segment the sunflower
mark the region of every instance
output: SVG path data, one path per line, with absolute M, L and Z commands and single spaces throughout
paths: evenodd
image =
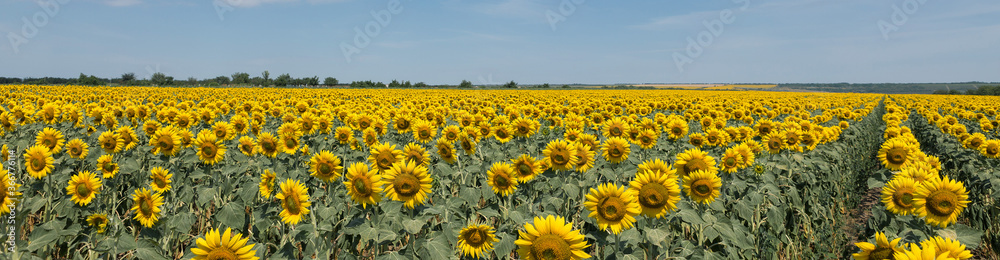
M 774 129 L 774 122 L 768 119 L 763 119 L 758 121 L 756 125 L 754 125 L 754 129 L 756 130 L 758 136 L 767 136 L 771 134 Z
M 441 159 L 450 164 L 454 164 L 457 160 L 457 156 L 453 144 L 449 142 L 444 138 L 440 138 L 437 142 L 436 146 L 437 152 Z
M 363 130 L 362 131 L 362 139 L 366 146 L 372 146 L 378 143 L 378 138 L 379 138 L 378 134 L 376 130 L 372 128 L 367 128 Z
M 602 154 L 607 161 L 614 163 L 620 163 L 628 159 L 628 156 L 630 152 L 630 145 L 628 141 L 624 138 L 616 137 L 612 137 L 605 141 L 602 147 Z
M 904 140 L 897 138 L 884 142 L 878 153 L 878 157 L 885 167 L 891 170 L 896 171 L 900 169 L 907 161 L 911 160 L 914 154 L 914 147 L 906 144 Z
M 280 141 L 274 136 L 268 132 L 262 132 L 258 137 L 258 152 L 268 157 L 275 158 L 277 154 L 280 150 Z
M 211 128 L 212 133 L 217 139 L 222 140 L 230 140 L 234 138 L 236 134 L 236 131 L 232 125 L 228 122 L 222 121 L 218 121 L 220 122 L 215 122 Z
M 430 157 L 428 152 L 423 147 L 416 143 L 411 142 L 404 147 L 402 155 L 406 161 L 412 161 L 418 163 L 419 165 L 426 166 L 430 163 Z
M 96 228 L 98 233 L 104 233 L 106 229 L 108 223 L 108 219 L 106 214 L 99 214 L 95 213 L 90 215 L 86 218 L 86 222 L 87 222 L 89 226 Z
M 77 138 L 69 141 L 66 145 L 67 153 L 70 157 L 80 159 L 84 159 L 89 153 L 89 145 L 81 140 L 82 139 Z
M 236 232 L 232 232 L 231 228 L 227 228 L 225 232 L 220 233 L 220 229 L 213 229 L 206 233 L 205 238 L 198 238 L 196 244 L 199 246 L 190 250 L 195 256 L 191 259 L 198 260 L 230 259 L 235 260 L 255 260 L 260 259 L 256 256 L 256 250 L 253 250 L 254 244 L 248 244 L 248 238 L 242 238 L 242 234 Z
M 605 137 L 609 138 L 618 137 L 628 137 L 628 134 L 631 128 L 628 122 L 627 122 L 621 118 L 617 117 L 607 121 L 604 126 L 602 133 Z
M 805 146 L 804 150 L 808 151 L 811 151 L 815 149 L 819 143 L 817 135 L 812 131 L 802 131 L 800 134 L 800 143 Z
M 773 133 L 764 137 L 762 141 L 765 145 L 767 151 L 771 154 L 778 154 L 785 146 L 785 135 L 778 133 Z
M 205 164 L 212 165 L 223 160 L 226 150 L 226 148 L 221 139 L 217 139 L 216 135 L 206 132 L 198 133 L 198 136 L 193 143 L 197 150 L 197 154 L 200 160 Z
M 461 130 L 458 126 L 454 125 L 449 125 L 442 130 L 442 137 L 446 139 L 447 141 L 452 142 L 456 141 L 458 139 L 460 132 L 461 134 Z
M 577 158 L 574 156 L 576 149 L 575 144 L 562 140 L 553 140 L 548 143 L 543 153 L 545 160 L 550 166 L 554 170 L 558 171 L 563 170 L 570 170 L 575 166 Z
M 902 170 L 895 175 L 901 177 L 909 178 L 913 179 L 918 185 L 928 181 L 934 178 L 938 178 L 938 172 L 929 165 L 925 163 L 921 162 L 922 163 L 909 163 L 901 169 Z
M 577 129 L 566 129 L 566 130 L 563 136 L 564 138 L 565 139 L 569 141 L 576 142 L 579 137 L 582 133 L 581 130 Z
M 103 155 L 97 159 L 97 168 L 101 171 L 103 175 L 102 177 L 106 179 L 114 178 L 120 169 L 117 163 L 113 162 L 113 155 Z
M 798 152 L 802 152 L 804 148 L 800 145 L 802 142 L 801 131 L 796 129 L 791 129 L 793 130 L 788 130 L 780 133 L 784 138 L 785 144 L 784 148 L 790 150 Z
M 335 133 L 335 137 L 341 145 L 342 144 L 348 144 L 348 142 L 353 135 L 353 131 L 350 127 L 346 126 L 341 126 L 336 128 Z
M 124 143 L 123 139 L 112 131 L 105 131 L 100 135 L 98 139 L 101 147 L 103 148 L 105 152 L 110 154 L 115 153 L 121 152 L 124 147 Z
M 729 137 L 727 133 L 721 130 L 712 128 L 706 131 L 706 135 L 705 138 L 708 144 L 714 146 L 722 146 L 726 145 L 729 141 Z
M 242 153 L 247 156 L 251 156 L 255 154 L 257 151 L 256 146 L 256 142 L 252 137 L 248 136 L 243 136 L 238 139 L 239 143 L 238 147 L 241 152 Z
M 597 140 L 597 136 L 590 134 L 581 134 L 578 139 L 577 142 L 579 144 L 583 144 L 589 146 L 591 151 L 592 151 L 596 152 L 600 145 L 600 144 Z
M 348 168 L 344 184 L 347 188 L 347 192 L 351 199 L 357 203 L 361 203 L 364 209 L 369 204 L 373 205 L 381 201 L 383 189 L 381 180 L 381 176 L 375 168 L 369 169 L 368 165 L 362 162 L 355 162 Z
M 696 148 L 687 150 L 676 157 L 676 160 L 673 166 L 676 170 L 678 175 L 681 177 L 685 177 L 691 173 L 701 170 L 713 173 L 717 171 L 715 158 L 708 155 L 708 153 Z
M 641 170 L 630 183 L 629 189 L 635 194 L 644 216 L 654 218 L 659 218 L 668 213 L 677 210 L 676 204 L 681 200 L 680 195 L 681 191 L 672 168 L 667 171 L 655 170 Z M 668 167 L 665 163 L 661 165 Z
M 494 230 L 491 226 L 479 224 L 481 225 L 469 225 L 461 230 L 458 235 L 458 246 L 464 256 L 470 256 L 473 258 L 478 258 L 481 256 L 479 255 L 486 256 L 486 252 L 492 250 L 494 243 L 498 242 L 494 234 Z
M 900 215 L 911 215 L 915 209 L 914 204 L 915 193 L 920 183 L 908 177 L 898 176 L 889 181 L 883 188 L 881 198 L 882 202 L 886 205 L 886 209 L 895 214 Z
M 308 208 L 311 204 L 309 200 L 308 189 L 301 182 L 289 179 L 280 184 L 280 190 L 274 197 L 282 201 L 281 204 L 283 209 L 280 213 L 283 222 L 292 225 L 294 225 L 301 221 L 303 216 L 311 211 Z
M 132 128 L 127 126 L 122 126 L 115 130 L 115 133 L 120 136 L 123 142 L 123 150 L 127 151 L 132 149 L 138 145 L 138 140 L 137 136 Z
M 683 178 L 684 182 L 683 187 L 688 197 L 697 202 L 707 204 L 711 203 L 720 196 L 721 179 L 712 171 L 698 170 L 691 173 Z
M 299 147 L 300 140 L 298 136 L 292 135 L 279 135 L 279 143 L 278 148 L 285 153 L 292 155 L 296 153 Z
M 17 191 L 22 185 L 15 182 L 11 182 L 11 178 L 8 172 L 4 167 L 0 167 L 0 192 L 0 202 L 0 214 L 5 214 L 10 212 L 11 210 L 10 206 L 15 206 L 14 209 L 19 203 L 22 192 Z
M 535 158 L 526 154 L 522 154 L 517 158 L 511 160 L 513 169 L 517 179 L 520 183 L 525 183 L 532 180 L 539 174 L 543 171 L 540 161 L 535 159 Z
M 947 257 L 949 257 L 962 260 L 972 258 L 973 256 L 970 250 L 966 250 L 966 246 L 962 244 L 958 240 L 954 240 L 950 238 L 945 238 L 938 236 L 934 236 L 936 237 L 929 238 L 921 244 L 931 245 L 936 249 L 936 253 L 940 255 L 947 254 Z
M 154 155 L 161 154 L 168 157 L 174 155 L 182 149 L 181 137 L 172 127 L 165 127 L 154 130 L 156 131 L 151 136 L 149 142 L 149 146 L 154 147 L 150 150 Z
M 513 135 L 520 137 L 529 137 L 533 135 L 537 132 L 537 128 L 538 122 L 532 119 L 527 118 L 523 117 L 519 117 L 511 123 L 514 130 Z
M 266 198 L 270 198 L 274 190 L 277 178 L 275 174 L 269 169 L 265 169 L 260 178 L 261 178 L 259 185 L 259 192 L 262 197 Z
M 428 121 L 421 120 L 413 125 L 413 131 L 414 139 L 422 143 L 427 143 L 431 141 L 437 134 L 437 129 Z
M 577 160 L 576 161 L 575 167 L 577 171 L 582 173 L 594 167 L 595 160 L 594 158 L 596 153 L 590 149 L 590 145 L 576 143 L 577 150 L 575 154 Z
M 494 138 L 500 142 L 502 144 L 504 144 L 508 142 L 512 139 L 513 135 L 511 133 L 511 127 L 507 125 L 497 125 L 492 128 Z
M 942 178 L 933 178 L 922 185 L 918 186 L 913 201 L 916 215 L 924 218 L 928 224 L 939 226 L 943 228 L 952 223 L 956 222 L 957 218 L 964 210 L 969 202 L 968 199 L 968 192 L 962 182 L 953 180 L 946 176 Z
M 740 168 L 745 168 L 750 166 L 755 160 L 755 155 L 753 149 L 748 143 L 742 143 L 732 148 L 740 155 L 742 160 L 738 163 Z
M 58 154 L 62 149 L 64 142 L 64 138 L 62 133 L 58 130 L 46 127 L 42 131 L 38 132 L 36 138 L 35 145 L 40 145 L 45 147 L 50 150 L 54 154 Z
M 405 133 L 409 131 L 411 126 L 411 119 L 407 116 L 397 116 L 393 121 L 393 126 L 397 131 L 399 133 Z
M 700 133 L 692 133 L 689 137 L 688 143 L 697 148 L 701 148 L 702 146 L 706 144 L 705 137 L 705 135 Z
M 985 141 L 979 148 L 979 149 L 983 156 L 990 158 L 1000 158 L 1000 140 L 994 139 Z
M 636 139 L 639 146 L 643 149 L 649 149 L 656 145 L 659 136 L 657 132 L 651 129 L 642 129 Z
M 170 174 L 168 170 L 161 167 L 156 167 L 150 170 L 151 174 L 150 176 L 152 189 L 158 193 L 163 193 L 171 189 L 172 178 L 173 174 Z
M 642 212 L 641 206 L 637 199 L 637 195 L 634 190 L 622 186 L 618 186 L 612 183 L 607 183 L 599 185 L 597 189 L 591 188 L 589 193 L 586 196 L 586 200 L 583 204 L 590 212 L 589 216 L 597 220 L 598 225 L 600 230 L 606 230 L 610 228 L 611 232 L 617 235 L 623 230 L 630 229 L 635 221 L 635 217 Z
M 36 145 L 26 150 L 24 155 L 26 168 L 29 175 L 37 179 L 40 179 L 47 176 L 54 169 L 54 159 L 52 153 L 46 146 Z
M 317 153 L 312 156 L 309 163 L 310 167 L 310 175 L 316 177 L 325 182 L 331 182 L 340 177 L 343 172 L 342 160 L 329 151 L 324 150 Z
M 9 149 L 9 148 L 7 144 L 3 144 L 0 148 L 0 157 L 2 157 L 2 161 L 0 161 L 0 163 L 7 162 L 11 158 L 12 152 L 14 150 Z M 0 167 L 1 170 L 4 167 Z
M 136 212 L 134 219 L 139 221 L 143 226 L 148 228 L 153 226 L 158 220 L 160 216 L 161 208 L 160 208 L 163 203 L 163 197 L 158 193 L 152 193 L 149 189 L 144 188 L 134 190 L 133 199 L 134 203 L 132 208 L 130 209 Z
M 510 163 L 500 162 L 495 162 L 487 172 L 488 182 L 494 192 L 495 193 L 501 196 L 510 196 L 517 188 L 518 180 L 516 176 L 517 175 Z
M 728 148 L 720 159 L 720 163 L 722 167 L 722 170 L 728 173 L 734 173 L 741 168 L 744 162 L 742 155 L 732 148 Z
M 427 199 L 432 187 L 432 179 L 426 167 L 418 165 L 413 162 L 398 162 L 391 168 L 382 175 L 384 185 L 387 185 L 384 189 L 386 196 L 390 199 L 404 202 L 405 206 L 412 208 L 423 203 Z
M 871 260 L 884 259 L 893 259 L 893 254 L 902 253 L 903 249 L 898 246 L 901 238 L 896 238 L 890 242 L 884 233 L 880 232 L 876 232 L 876 245 L 868 242 L 859 242 L 854 244 L 863 251 L 852 255 L 855 260 L 866 260 L 873 259 Z
M 180 145 L 185 148 L 190 147 L 193 142 L 193 134 L 187 129 L 179 129 L 181 130 L 176 130 L 177 135 L 180 137 Z
M 572 230 L 572 223 L 567 223 L 563 217 L 550 215 L 545 217 L 534 217 L 533 222 L 524 224 L 524 231 L 518 231 L 520 237 L 514 242 L 518 247 L 517 252 L 520 258 L 528 260 L 557 259 L 565 259 L 578 260 L 592 257 L 584 251 L 589 246 L 585 240 L 585 237 L 577 230 Z
M 471 155 L 475 154 L 476 148 L 476 144 L 475 139 L 474 137 L 470 138 L 467 133 L 464 132 L 459 135 L 458 141 L 459 145 L 467 155 Z

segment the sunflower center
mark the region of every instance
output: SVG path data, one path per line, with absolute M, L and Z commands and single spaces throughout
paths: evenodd
M 429 131 L 423 129 L 419 131 L 418 134 L 421 139 L 426 139 L 430 137 L 430 135 Z
M 226 135 L 227 131 L 225 130 L 220 129 L 215 131 L 215 134 L 217 138 L 224 138 Z
M 509 180 L 509 176 L 503 173 L 497 173 L 494 177 L 494 184 L 498 189 L 503 190 L 504 190 L 510 187 L 511 181 Z
M 890 248 L 883 247 L 879 247 L 874 250 L 870 253 L 869 259 L 874 259 L 878 260 L 885 259 L 894 259 L 893 254 L 896 252 Z
M 643 144 L 647 144 L 651 143 L 651 138 L 647 136 L 642 136 L 640 139 L 640 140 Z
M 162 176 L 156 176 L 158 177 L 154 178 L 154 182 L 158 188 L 164 188 L 167 186 L 165 178 Z
M 297 145 L 297 140 L 294 140 L 296 139 L 290 137 L 286 137 L 284 141 L 285 141 L 285 146 L 290 149 L 295 148 Z
M 571 259 L 572 253 L 570 246 L 564 238 L 553 234 L 546 234 L 536 238 L 533 242 L 530 252 L 531 252 L 535 259 L 546 260 L 554 260 Z
M 103 143 L 102 146 L 105 149 L 109 149 L 107 150 L 113 149 L 115 148 L 117 143 L 116 144 L 115 140 L 108 140 Z
M 617 147 L 612 147 L 612 148 L 609 152 L 609 154 L 613 157 L 618 158 L 616 157 L 621 157 L 623 153 L 621 150 L 621 148 L 616 146 Z
M 532 172 L 531 167 L 524 163 L 519 163 L 517 167 L 517 171 L 519 175 L 524 176 L 532 175 L 531 174 Z
M 953 213 L 957 208 L 957 196 L 954 192 L 943 190 L 945 191 L 937 191 L 932 193 L 928 196 L 926 200 L 927 210 L 931 213 L 936 216 L 947 216 Z
M 472 149 L 472 145 L 470 141 L 468 140 L 463 140 L 461 143 L 462 146 L 464 150 L 470 150 Z
M 411 197 L 417 194 L 420 189 L 420 184 L 418 179 L 414 175 L 410 174 L 401 174 L 396 177 L 393 183 L 393 188 L 396 193 L 404 197 Z
M 711 143 L 716 143 L 718 141 L 718 137 L 713 135 L 709 135 L 711 136 L 708 136 L 708 141 Z
M 205 259 L 212 260 L 236 260 L 238 259 L 237 255 L 233 252 L 231 250 L 227 245 L 223 245 L 216 248 L 209 252 Z
M 409 122 L 407 121 L 397 121 L 397 127 L 401 129 L 405 129 L 409 128 Z
M 612 127 L 609 132 L 612 136 L 618 136 L 622 135 L 622 129 L 621 129 L 618 127 Z
M 660 208 L 667 203 L 668 191 L 666 187 L 659 183 L 646 183 L 640 190 L 638 196 L 638 200 L 641 205 L 647 208 Z
M 508 135 L 506 131 L 502 130 L 498 130 L 496 133 L 497 137 L 504 139 L 508 137 Z
M 151 202 L 148 198 L 140 201 L 140 205 L 139 210 L 141 214 L 147 216 L 152 215 L 152 200 Z
M 781 148 L 782 146 L 782 142 L 779 140 L 775 139 L 771 139 L 768 143 L 768 147 L 772 150 L 776 150 Z
M 42 143 L 47 147 L 51 148 L 54 147 L 55 143 L 50 139 L 48 137 L 44 139 L 43 139 Z
M 465 242 L 470 246 L 479 248 L 478 247 L 485 243 L 488 236 L 485 231 L 481 230 L 477 228 L 478 229 L 473 229 L 466 232 L 465 237 Z
M 906 157 L 908 150 L 908 149 L 903 147 L 899 147 L 897 148 L 893 148 L 886 152 L 888 153 L 887 160 L 888 161 L 893 164 L 902 164 L 906 161 Z
M 113 172 L 115 169 L 115 165 L 113 165 L 113 164 L 109 162 L 104 164 L 103 169 L 104 172 Z
M 90 188 L 85 184 L 83 183 L 81 183 L 76 186 L 76 188 L 77 194 L 82 197 L 88 197 L 91 193 L 92 192 Z
M 683 167 L 685 175 L 700 170 L 707 170 L 708 166 L 706 162 L 703 160 L 692 160 L 687 162 L 686 162 Z
M 204 155 L 208 157 L 214 157 L 216 153 L 216 149 L 211 145 L 207 145 L 203 147 L 202 148 L 201 150 Z
M 78 156 L 82 154 L 82 150 L 78 147 L 74 147 L 70 148 L 70 151 L 73 156 Z
M 897 189 L 893 197 L 895 203 L 900 206 L 907 209 L 912 207 L 912 204 L 914 189 L 910 188 L 901 188 Z
M 40 171 L 44 169 L 46 165 L 45 164 L 40 158 L 32 158 L 30 163 L 33 171 Z
M 357 194 L 363 197 L 367 197 L 371 195 L 372 191 L 369 187 L 371 185 L 366 177 L 358 177 L 353 180 L 353 186 Z
M 712 189 L 710 186 L 711 182 L 708 180 L 701 179 L 694 182 L 691 186 L 692 186 L 692 190 L 696 196 L 701 197 L 708 197 L 711 195 Z
M 673 127 L 672 129 L 671 127 L 671 133 L 675 135 L 681 135 L 683 133 L 681 128 L 677 127 Z
M 732 157 L 729 157 L 724 160 L 724 162 L 725 166 L 729 168 L 735 167 L 737 163 L 737 162 L 736 158 Z
M 611 196 L 603 199 L 598 205 L 598 210 L 600 215 L 605 219 L 609 221 L 615 222 L 620 220 L 624 218 L 626 213 L 625 204 L 619 197 L 615 196 Z
M 276 146 L 274 142 L 270 140 L 266 140 L 261 142 L 261 146 L 263 147 L 265 151 L 274 151 L 276 148 Z
M 159 143 L 158 145 L 161 149 L 168 150 L 172 150 L 173 147 L 172 140 L 169 140 L 169 137 L 165 136 L 164 136 L 159 139 Z
M 448 132 L 446 136 L 449 139 L 454 139 L 458 137 L 452 132 Z
M 990 146 L 986 148 L 986 151 L 988 155 L 995 155 L 999 153 L 1000 153 L 1000 147 L 994 146 Z
M 320 162 L 319 164 L 318 171 L 320 175 L 324 176 L 329 175 L 332 171 L 331 165 L 329 163 L 325 162 Z
M 284 208 L 292 215 L 298 215 L 300 212 L 300 207 L 299 209 L 300 203 L 298 197 L 299 196 L 292 194 L 294 195 L 287 196 L 285 197 L 284 204 Z
M 569 162 L 568 161 L 566 157 L 562 154 L 553 154 L 552 157 L 553 162 L 558 165 L 564 165 Z

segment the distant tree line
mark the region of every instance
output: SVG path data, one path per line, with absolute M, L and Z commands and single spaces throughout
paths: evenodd
M 932 93 L 935 94 L 960 95 L 962 94 L 969 95 L 985 95 L 1000 96 L 1000 85 L 987 85 L 981 86 L 975 89 L 967 89 L 964 93 L 960 91 L 956 90 L 938 90 Z

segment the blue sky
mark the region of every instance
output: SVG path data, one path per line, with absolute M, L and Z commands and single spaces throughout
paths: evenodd
M 333 76 L 343 82 L 357 80 L 389 81 L 396 79 L 433 84 L 456 84 L 464 79 L 477 84 L 501 83 L 513 80 L 522 84 L 545 83 L 662 83 L 925 82 L 1000 81 L 1000 1 L 865 0 L 600 1 L 596 0 L 488 0 L 484 1 L 340 0 L 170 0 L 0 0 L 0 76 L 21 77 L 96 75 L 102 77 L 118 77 L 125 72 L 133 72 L 142 79 L 158 71 L 177 78 L 211 78 L 243 71 L 255 76 L 268 69 L 273 77 L 285 72 L 294 77 Z M 357 28 L 369 38 L 368 45 L 356 45 Z M 371 12 L 382 15 L 391 14 L 391 20 L 382 24 Z M 354 46 L 357 51 L 345 56 L 344 45 Z

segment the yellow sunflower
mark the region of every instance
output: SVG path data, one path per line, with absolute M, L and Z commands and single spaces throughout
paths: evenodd
M 172 187 L 171 185 L 172 181 L 171 179 L 174 174 L 170 174 L 168 170 L 161 167 L 155 167 L 150 170 L 151 174 L 150 176 L 152 189 L 158 193 L 163 193 L 170 190 Z
M 717 129 L 708 129 L 705 134 L 707 134 L 705 138 L 708 144 L 712 146 L 722 146 L 726 145 L 729 141 L 729 137 L 727 133 L 721 130 Z
M 638 138 L 637 136 L 636 140 L 638 145 L 643 149 L 650 149 L 656 145 L 659 134 L 655 131 L 651 129 L 644 129 L 639 132 Z
M 702 146 L 706 144 L 705 137 L 705 135 L 700 133 L 691 133 L 689 137 L 688 143 L 697 148 L 701 148 Z
M 167 156 L 172 156 L 179 152 L 183 145 L 181 142 L 181 137 L 173 128 L 169 127 L 157 128 L 150 138 L 149 145 L 153 148 L 149 151 L 155 155 L 160 154 Z
M 515 172 L 511 165 L 511 164 L 503 162 L 495 162 L 487 172 L 488 182 L 494 192 L 495 193 L 501 196 L 510 196 L 517 188 L 518 180 Z
M 247 156 L 253 156 L 257 151 L 257 143 L 252 137 L 248 136 L 243 136 L 238 139 L 239 143 L 238 147 L 241 152 L 242 153 Z
M 279 135 L 279 141 L 280 141 L 278 146 L 280 150 L 288 154 L 293 155 L 298 151 L 299 147 L 300 140 L 298 136 L 292 135 Z
M 720 163 L 724 172 L 730 173 L 734 173 L 742 167 L 740 167 L 744 162 L 744 158 L 743 160 L 742 155 L 732 148 L 730 148 L 725 151 L 723 155 L 720 159 Z
M 37 179 L 40 179 L 47 176 L 54 169 L 54 159 L 51 152 L 46 146 L 36 145 L 26 150 L 24 155 L 26 168 L 29 175 Z
M 628 156 L 630 152 L 630 145 L 628 141 L 624 138 L 616 137 L 612 137 L 605 141 L 602 147 L 602 154 L 608 162 L 615 163 L 620 163 L 628 159 Z
M 513 135 L 511 134 L 512 130 L 510 126 L 508 125 L 497 125 L 492 128 L 494 138 L 497 140 L 502 144 L 504 144 L 508 142 L 512 139 Z
M 279 140 L 269 132 L 262 132 L 258 137 L 258 152 L 261 154 L 271 158 L 275 158 L 277 154 L 281 149 Z
M 197 138 L 194 140 L 193 144 L 197 150 L 197 154 L 202 162 L 206 164 L 211 165 L 222 161 L 226 152 L 226 148 L 222 141 L 213 134 L 204 132 L 198 134 Z
M 57 154 L 61 152 L 64 143 L 64 139 L 63 134 L 59 131 L 55 129 L 46 127 L 42 131 L 38 132 L 36 138 L 35 145 L 40 145 L 45 147 L 50 150 L 53 154 Z
M 97 168 L 101 171 L 103 175 L 102 177 L 106 179 L 114 178 L 120 169 L 117 163 L 113 162 L 113 155 L 103 155 L 97 159 Z
M 863 251 L 852 255 L 855 260 L 864 260 L 893 259 L 894 254 L 903 252 L 902 248 L 898 246 L 901 238 L 896 238 L 890 242 L 884 233 L 880 232 L 876 232 L 876 245 L 868 242 L 859 242 L 854 244 Z
M 295 225 L 302 220 L 303 216 L 311 211 L 307 208 L 312 205 L 309 200 L 308 189 L 301 182 L 289 179 L 280 184 L 280 190 L 274 197 L 282 201 L 281 204 L 283 209 L 279 214 L 283 222 L 291 225 Z
M 513 135 L 520 137 L 529 137 L 535 134 L 537 131 L 538 122 L 532 119 L 527 118 L 523 117 L 519 117 L 511 123 L 514 130 Z
M 395 163 L 405 159 L 402 151 L 395 149 L 396 146 L 388 143 L 381 143 L 371 147 L 368 159 L 375 169 L 384 172 L 390 169 Z
M 898 176 L 888 182 L 883 188 L 881 198 L 882 202 L 886 205 L 886 209 L 895 214 L 900 215 L 911 215 L 915 209 L 914 201 L 915 195 L 919 183 L 910 177 Z
M 409 131 L 410 131 L 411 123 L 411 119 L 407 116 L 401 116 L 403 115 L 396 117 L 393 121 L 393 126 L 397 131 L 399 133 L 405 133 Z
M 417 205 L 421 205 L 427 199 L 432 187 L 432 179 L 426 167 L 420 166 L 413 162 L 398 162 L 391 168 L 382 175 L 383 183 L 386 187 L 384 189 L 387 198 L 403 202 L 408 207 L 412 209 Z
M 744 168 L 748 167 L 754 163 L 755 159 L 755 155 L 752 147 L 746 143 L 742 143 L 732 148 L 732 149 L 737 152 L 742 160 L 739 163 L 739 168 Z
M 470 225 L 462 229 L 458 235 L 458 247 L 461 251 L 463 256 L 470 256 L 473 258 L 478 258 L 481 256 L 486 256 L 486 252 L 492 250 L 493 246 L 493 243 L 498 242 L 494 234 L 494 230 L 491 226 L 479 224 L 481 225 Z
M 346 126 L 341 126 L 336 128 L 335 133 L 335 137 L 341 145 L 342 144 L 348 144 L 349 140 L 353 137 L 353 131 L 350 127 Z
M 762 141 L 765 146 L 767 151 L 771 154 L 778 154 L 781 150 L 785 148 L 785 135 L 778 133 L 772 133 L 765 136 Z
M 196 244 L 199 246 L 190 250 L 195 256 L 191 259 L 198 260 L 230 259 L 233 260 L 256 260 L 260 259 L 256 256 L 256 250 L 253 250 L 254 244 L 248 244 L 248 238 L 242 238 L 242 234 L 236 232 L 232 232 L 231 228 L 227 228 L 225 232 L 220 233 L 220 229 L 211 229 L 205 236 L 205 238 L 197 238 Z
M 406 161 L 410 161 L 418 163 L 419 165 L 426 166 L 430 163 L 430 157 L 428 152 L 420 145 L 416 143 L 411 142 L 404 147 L 403 152 L 403 156 Z
M 990 158 L 1000 158 L 1000 140 L 996 139 L 992 139 L 985 141 L 979 148 L 979 149 L 983 156 Z
M 382 198 L 383 187 L 381 176 L 376 168 L 369 170 L 369 166 L 362 162 L 355 162 L 348 168 L 344 184 L 347 188 L 347 192 L 351 199 L 357 203 L 361 203 L 364 209 L 369 204 L 373 205 L 380 202 Z
M 414 139 L 422 143 L 427 143 L 431 141 L 437 134 L 437 128 L 427 121 L 421 120 L 413 125 L 413 131 Z
M 522 183 L 525 183 L 532 180 L 539 174 L 543 171 L 540 162 L 533 157 L 526 154 L 522 154 L 517 158 L 511 160 L 513 169 L 518 181 Z
M 102 147 L 105 152 L 111 154 L 121 152 L 124 147 L 124 143 L 123 139 L 112 131 L 105 131 L 98 138 L 100 146 Z
M 659 218 L 670 212 L 677 210 L 676 204 L 681 200 L 680 195 L 681 191 L 673 170 L 668 168 L 669 171 L 651 170 L 641 170 L 630 183 L 629 189 L 634 193 L 641 208 L 641 212 L 644 216 L 654 218 Z
M 575 154 L 577 160 L 576 161 L 575 167 L 577 171 L 582 173 L 594 167 L 596 153 L 590 149 L 590 145 L 576 143 L 577 150 Z
M 9 213 L 11 210 L 10 206 L 15 206 L 15 210 L 19 204 L 20 198 L 22 194 L 21 192 L 17 191 L 21 186 L 21 184 L 14 182 L 12 183 L 8 172 L 4 167 L 0 167 L 0 192 L 0 202 L 0 215 Z
M 310 167 L 310 175 L 316 177 L 325 182 L 331 182 L 340 177 L 343 172 L 342 160 L 329 151 L 324 150 L 317 153 L 312 156 L 309 163 Z
M 96 228 L 98 233 L 104 233 L 106 229 L 108 223 L 108 219 L 106 214 L 99 214 L 95 213 L 90 215 L 86 218 L 86 222 L 87 222 L 89 226 Z
M 69 141 L 66 145 L 67 153 L 70 157 L 78 159 L 84 159 L 89 153 L 89 145 L 81 140 L 82 139 L 77 138 Z
M 936 237 L 929 238 L 925 241 L 927 245 L 932 245 L 936 250 L 939 255 L 945 254 L 949 257 L 962 260 L 972 258 L 973 256 L 971 251 L 967 250 L 965 245 L 961 244 L 958 240 L 954 240 L 950 238 L 945 238 L 938 236 L 934 236 Z
M 158 221 L 160 216 L 161 208 L 160 208 L 163 203 L 163 198 L 159 193 L 155 193 L 145 188 L 143 188 L 134 190 L 133 199 L 134 204 L 131 210 L 135 210 L 135 215 L 134 219 L 140 222 L 143 226 L 148 228 L 154 226 Z
M 968 192 L 962 182 L 953 180 L 946 176 L 942 178 L 934 178 L 917 187 L 917 190 L 913 200 L 916 215 L 924 218 L 928 224 L 939 226 L 943 228 L 952 223 L 956 222 L 957 218 L 964 210 L 969 202 L 968 199 Z
M 211 129 L 212 134 L 219 140 L 230 140 L 234 138 L 236 134 L 234 127 L 230 123 L 223 121 L 219 121 L 214 123 Z
M 878 156 L 880 160 L 886 168 L 895 171 L 899 170 L 907 161 L 911 160 L 914 155 L 914 147 L 907 145 L 903 139 L 897 138 L 884 142 L 878 153 Z
M 585 237 L 577 230 L 572 230 L 572 223 L 567 223 L 563 217 L 550 215 L 545 217 L 534 217 L 533 222 L 524 224 L 524 231 L 518 231 L 520 237 L 514 242 L 518 247 L 517 253 L 519 258 L 528 260 L 561 259 L 578 260 L 592 257 L 584 251 L 589 246 L 585 240 Z
M 619 117 L 608 120 L 605 124 L 602 133 L 606 138 L 622 137 L 620 138 L 628 137 L 628 132 L 630 131 L 631 127 L 628 122 Z
M 475 139 L 474 137 L 470 138 L 467 133 L 464 132 L 459 135 L 458 141 L 459 145 L 462 149 L 467 155 L 474 155 L 476 150 L 476 144 Z
M 545 150 L 543 152 L 545 160 L 553 170 L 559 171 L 564 170 L 570 170 L 575 166 L 577 158 L 574 156 L 576 149 L 575 144 L 562 140 L 553 140 L 548 143 Z
M 454 148 L 453 144 L 449 142 L 444 138 L 440 138 L 436 144 L 437 152 L 441 159 L 450 164 L 454 164 L 457 160 L 457 155 Z
M 901 169 L 902 170 L 895 175 L 901 177 L 909 178 L 913 179 L 916 183 L 918 185 L 930 180 L 931 179 L 939 177 L 936 170 L 935 170 L 929 165 L 925 163 L 922 162 L 918 163 L 909 163 Z
M 713 171 L 698 170 L 691 173 L 683 178 L 684 182 L 683 187 L 688 197 L 699 203 L 709 204 L 710 203 L 720 196 L 721 178 Z
M 373 128 L 367 128 L 363 130 L 362 131 L 362 139 L 364 142 L 366 146 L 372 146 L 378 143 L 378 137 L 379 137 L 375 129 Z
M 461 131 L 461 129 L 456 125 L 449 125 L 442 130 L 442 137 L 448 141 L 453 142 L 457 140 Z
M 266 198 L 270 198 L 274 192 L 275 187 L 277 178 L 275 174 L 269 169 L 265 169 L 260 178 L 261 178 L 259 185 L 259 192 L 262 197 Z
M 667 132 L 670 139 L 677 140 L 687 135 L 688 131 L 688 124 L 686 121 L 679 119 L 675 119 L 667 122 L 666 127 Z
M 127 151 L 132 149 L 138 145 L 138 140 L 137 136 L 132 128 L 127 126 L 122 126 L 115 130 L 115 133 L 120 136 L 123 142 L 123 150 Z
M 676 160 L 673 166 L 680 177 L 685 177 L 691 173 L 701 170 L 713 173 L 719 171 L 716 167 L 716 162 L 714 157 L 708 155 L 708 153 L 696 148 L 687 150 L 676 157 Z
M 630 229 L 635 221 L 635 217 L 643 211 L 637 199 L 637 195 L 634 190 L 627 189 L 623 186 L 618 186 L 612 183 L 600 184 L 597 189 L 591 188 L 589 193 L 586 196 L 586 200 L 583 204 L 590 212 L 589 216 L 597 220 L 598 225 L 600 230 L 606 230 L 610 228 L 611 232 L 617 235 L 623 230 Z

